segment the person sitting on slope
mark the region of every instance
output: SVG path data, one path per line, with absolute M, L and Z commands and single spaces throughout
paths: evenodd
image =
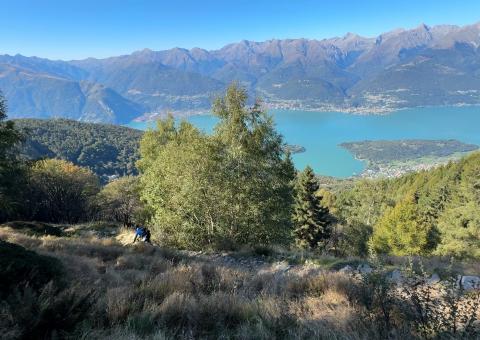
M 140 240 L 144 240 L 144 239 L 146 236 L 146 232 L 145 228 L 139 225 L 137 225 L 135 230 L 135 234 L 133 242 L 134 243 L 136 242 L 137 238 Z

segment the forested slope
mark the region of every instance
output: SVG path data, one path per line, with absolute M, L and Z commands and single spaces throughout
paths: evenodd
M 381 253 L 388 253 L 398 255 L 421 254 L 455 255 L 459 257 L 480 257 L 480 153 L 475 153 L 461 160 L 433 170 L 410 174 L 397 179 L 358 182 L 353 187 L 336 193 L 333 205 L 339 218 L 345 223 L 350 240 L 355 239 L 360 243 L 370 238 L 366 247 Z
M 119 126 L 85 123 L 62 119 L 48 120 L 23 119 L 14 121 L 16 125 L 26 137 L 20 151 L 21 155 L 29 159 L 50 158 L 57 158 L 70 161 L 78 165 L 88 167 L 98 175 L 102 177 L 114 175 L 123 175 L 136 174 L 135 162 L 139 157 L 138 149 L 142 131 Z

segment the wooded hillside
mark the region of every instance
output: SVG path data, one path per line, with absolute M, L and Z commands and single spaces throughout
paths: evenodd
M 104 180 L 109 176 L 116 175 L 120 176 L 137 174 L 135 163 L 139 156 L 139 141 L 144 132 L 125 127 L 111 125 L 86 123 L 71 120 L 59 119 L 51 120 L 21 119 L 15 121 L 15 125 L 24 135 L 26 139 L 20 150 L 21 155 L 28 159 L 51 158 L 57 158 L 69 161 L 75 164 L 89 168 Z

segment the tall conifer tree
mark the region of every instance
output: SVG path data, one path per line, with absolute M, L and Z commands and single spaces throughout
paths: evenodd
M 18 195 L 18 181 L 21 177 L 21 173 L 18 160 L 14 148 L 17 143 L 21 141 L 21 134 L 16 130 L 12 121 L 7 121 L 7 109 L 5 100 L 1 92 L 0 94 L 0 221 L 6 218 L 7 214 L 11 212 L 16 204 L 14 196 Z
M 326 243 L 331 235 L 331 225 L 332 223 L 329 211 L 327 207 L 322 206 L 321 202 L 321 198 L 318 194 L 319 186 L 317 182 L 312 168 L 308 166 L 298 175 L 295 188 L 295 198 L 293 218 L 294 228 L 294 235 L 297 245 L 302 248 L 308 248 L 312 249 L 320 247 L 325 247 Z

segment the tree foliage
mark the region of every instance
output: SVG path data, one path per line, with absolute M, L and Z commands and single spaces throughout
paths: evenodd
M 31 220 L 45 221 L 57 223 L 75 223 L 91 218 L 92 204 L 95 196 L 99 190 L 98 178 L 88 169 L 77 166 L 69 162 L 61 160 L 50 159 L 35 162 L 31 167 L 28 180 L 28 194 L 25 200 L 26 215 L 27 213 Z
M 101 219 L 120 222 L 126 227 L 132 227 L 135 220 L 142 212 L 142 204 L 140 200 L 139 181 L 137 177 L 127 176 L 115 180 L 107 184 L 100 192 L 97 196 L 97 201 L 100 208 Z
M 19 148 L 19 152 L 23 158 L 34 160 L 45 158 L 53 158 L 62 159 L 83 167 L 87 167 L 100 177 L 103 183 L 109 182 L 107 176 L 117 175 L 115 176 L 137 175 L 135 164 L 139 157 L 138 146 L 143 133 L 144 132 L 126 127 L 100 124 L 87 123 L 63 119 L 42 120 L 28 119 L 15 120 L 16 127 L 26 136 L 24 144 Z
M 308 166 L 298 175 L 295 187 L 295 194 L 293 218 L 294 230 L 294 235 L 297 246 L 301 248 L 307 248 L 314 249 L 320 247 L 324 248 L 332 233 L 332 222 L 328 208 L 321 204 L 322 197 L 319 194 L 319 186 L 312 168 Z
M 212 112 L 221 119 L 210 137 L 183 120 L 177 127 L 172 117 L 158 122 L 156 130 L 147 131 L 141 143 L 141 158 L 138 164 L 141 171 L 142 197 L 153 212 L 152 222 L 156 236 L 168 242 L 186 247 L 225 247 L 229 244 L 284 243 L 289 241 L 292 190 L 293 166 L 289 158 L 285 155 L 281 136 L 275 131 L 272 120 L 257 104 L 250 108 L 246 106 L 247 96 L 244 90 L 233 84 L 227 91 L 226 95 L 215 102 Z
M 396 204 L 394 208 L 388 209 L 374 227 L 370 245 L 376 253 L 380 253 L 398 255 L 412 255 L 427 254 L 431 249 L 431 237 L 433 230 L 433 226 L 426 223 L 422 220 L 419 209 L 417 199 L 414 195 L 408 195 L 405 199 Z
M 443 191 L 445 195 L 450 194 L 448 199 L 445 203 L 443 211 L 438 217 L 438 225 L 439 231 L 442 237 L 436 253 L 440 255 L 452 255 L 462 258 L 468 257 L 473 258 L 480 258 L 480 153 L 477 153 L 460 162 L 455 172 L 455 188 L 446 187 Z
M 15 127 L 14 123 L 11 121 L 7 121 L 7 108 L 6 103 L 1 93 L 0 94 L 0 220 L 5 219 L 7 215 L 17 208 L 19 203 L 16 199 L 16 194 L 21 190 L 22 180 L 22 168 L 17 158 L 14 148 L 22 139 L 22 135 Z
M 479 228 L 480 214 L 480 153 L 475 153 L 457 162 L 453 162 L 447 165 L 428 171 L 410 174 L 396 179 L 359 181 L 354 186 L 337 192 L 334 203 L 338 216 L 347 231 L 362 225 L 366 228 L 373 228 L 374 234 L 370 242 L 373 250 L 394 254 L 426 254 L 451 255 L 464 258 L 471 257 L 479 258 L 480 240 Z

